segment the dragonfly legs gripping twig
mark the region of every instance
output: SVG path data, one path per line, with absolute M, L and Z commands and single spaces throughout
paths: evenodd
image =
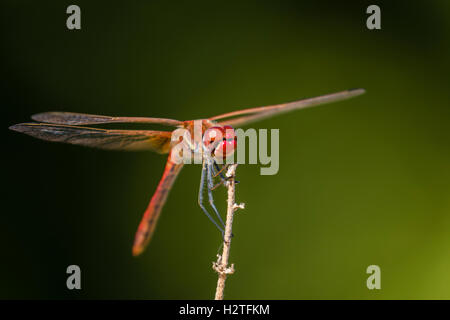
M 198 202 L 203 211 L 210 220 L 219 230 L 222 234 L 223 237 L 225 225 L 217 209 L 214 204 L 212 193 L 212 186 L 213 182 L 212 175 L 212 167 L 211 169 L 212 164 L 210 160 L 203 160 L 202 170 L 198 198 Z M 209 213 L 203 203 L 203 190 L 205 186 L 205 181 L 208 192 L 208 196 L 210 205 L 213 209 L 220 222 L 222 226 L 217 223 Z
M 215 161 L 207 158 L 203 161 L 198 200 L 198 202 L 203 211 L 209 219 L 214 224 L 224 237 L 224 233 L 225 225 L 222 218 L 219 213 L 214 203 L 213 193 L 212 191 L 218 186 L 224 183 L 234 177 L 227 177 L 222 174 L 224 169 L 220 169 Z M 220 223 L 220 226 L 215 219 L 211 216 L 203 203 L 203 191 L 206 185 L 207 190 L 209 203 L 211 207 L 216 215 Z M 220 175 L 222 181 L 214 186 L 214 178 Z M 226 168 L 230 165 L 224 165 L 224 168 Z M 232 238 L 235 235 L 231 234 Z
M 229 167 L 229 164 L 226 164 L 221 167 L 223 168 L 220 168 L 218 164 L 214 161 L 214 166 L 212 166 L 212 169 L 215 177 L 219 176 L 221 180 L 220 182 L 213 186 L 211 190 L 215 190 L 215 189 L 229 180 L 235 177 L 227 177 L 223 175 L 224 170 L 226 172 Z M 236 180 L 235 179 L 235 183 L 237 184 L 240 182 Z
M 227 169 L 229 165 L 227 164 L 222 166 L 222 168 L 221 169 L 215 160 L 213 163 L 214 164 L 213 169 L 214 174 L 214 178 L 218 176 L 223 180 L 226 179 L 223 173 Z
M 227 177 L 223 175 L 224 170 L 230 166 L 225 164 L 221 169 L 213 159 L 207 158 L 203 161 L 201 177 L 199 190 L 198 201 L 199 205 L 210 221 L 214 224 L 224 237 L 224 233 L 225 225 L 222 218 L 215 205 L 212 191 L 225 182 L 234 177 Z M 210 214 L 206 208 L 203 202 L 203 191 L 206 185 L 208 196 L 208 200 L 210 205 L 217 217 L 220 223 L 220 225 L 216 221 Z M 216 176 L 220 176 L 221 182 L 215 185 L 214 184 L 214 177 L 218 177 Z M 234 236 L 233 234 L 230 236 Z

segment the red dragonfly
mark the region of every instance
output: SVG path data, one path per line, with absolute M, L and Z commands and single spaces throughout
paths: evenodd
M 182 121 L 162 118 L 142 117 L 115 117 L 64 112 L 47 112 L 33 115 L 32 119 L 38 122 L 17 124 L 10 127 L 10 129 L 44 140 L 80 145 L 111 150 L 149 150 L 162 154 L 169 154 L 163 175 L 138 227 L 132 250 L 134 256 L 141 254 L 149 242 L 154 231 L 156 224 L 169 192 L 184 163 L 173 162 L 170 155 L 173 146 L 171 139 L 173 131 L 135 130 L 116 130 L 86 127 L 83 125 L 94 125 L 112 123 L 137 123 L 156 124 L 187 129 L 191 134 L 194 129 L 194 120 Z M 212 156 L 219 148 L 227 156 L 235 150 L 236 142 L 232 127 L 247 125 L 253 122 L 291 111 L 346 99 L 363 94 L 365 89 L 353 89 L 278 105 L 251 108 L 228 113 L 201 120 L 203 140 L 204 145 L 213 143 Z M 212 176 L 220 176 L 223 181 L 222 171 L 214 160 L 209 155 L 203 158 L 203 165 L 199 196 L 199 203 L 204 212 L 223 233 L 222 229 L 209 214 L 203 204 L 203 189 L 206 181 L 209 197 L 209 201 L 223 228 L 223 222 L 213 203 L 211 192 L 214 187 L 212 181 Z M 214 141 L 214 135 L 206 132 L 215 132 L 224 133 L 222 141 Z

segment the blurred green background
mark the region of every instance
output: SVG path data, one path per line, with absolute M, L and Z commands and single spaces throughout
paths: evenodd
M 0 10 L 3 146 L 3 181 L 0 241 L 0 298 L 79 299 L 212 299 L 217 277 L 210 266 L 220 246 L 221 236 L 196 204 L 201 167 L 192 165 L 182 171 L 163 211 L 151 244 L 140 258 L 130 256 L 135 230 L 164 169 L 165 156 L 144 152 L 111 152 L 45 142 L 7 130 L 8 125 L 28 121 L 33 113 L 57 110 L 123 116 L 155 116 L 184 120 L 202 118 L 242 108 L 280 103 L 356 87 L 364 87 L 368 93 L 355 99 L 293 113 L 257 123 L 256 128 L 280 128 L 280 170 L 276 176 L 260 176 L 258 165 L 239 166 L 237 201 L 246 203 L 246 209 L 236 214 L 230 259 L 237 271 L 227 282 L 226 299 L 450 299 L 450 4 L 446 1 L 376 1 L 382 13 L 382 30 L 370 31 L 366 27 L 368 1 L 265 1 L 221 2 L 201 1 L 179 2 L 147 1 L 2 1 Z M 66 268 L 75 263 L 82 269 L 82 291 L 66 290 Z M 66 30 L 66 6 L 76 3 L 82 10 L 82 30 Z M 366 289 L 366 268 L 373 263 L 381 267 L 381 290 Z M 215 192 L 220 212 L 225 212 L 225 189 Z

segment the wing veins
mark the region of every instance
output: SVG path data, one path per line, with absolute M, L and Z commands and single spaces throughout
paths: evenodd
M 141 130 L 115 130 L 85 127 L 66 125 L 59 125 L 43 123 L 22 123 L 10 127 L 9 129 L 27 134 L 36 138 L 49 141 L 66 143 L 113 150 L 151 150 L 160 153 L 168 153 L 170 146 L 171 132 L 165 131 Z
M 315 106 L 347 99 L 363 94 L 366 91 L 363 89 L 353 89 L 334 93 L 287 103 L 269 106 L 258 107 L 235 111 L 212 117 L 210 120 L 218 121 L 217 120 L 230 118 L 232 119 L 224 120 L 219 122 L 220 125 L 226 125 L 239 126 L 244 125 L 270 117 L 275 115 L 309 107 Z
M 31 118 L 38 122 L 65 125 L 91 125 L 95 124 L 118 123 L 141 123 L 158 124 L 170 126 L 179 126 L 183 124 L 183 122 L 178 120 L 162 118 L 144 117 L 116 117 L 78 113 L 68 112 L 43 112 L 45 113 L 34 114 Z

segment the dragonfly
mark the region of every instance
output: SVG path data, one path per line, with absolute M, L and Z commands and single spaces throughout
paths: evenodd
M 48 112 L 36 114 L 31 117 L 35 122 L 23 123 L 12 125 L 10 129 L 43 140 L 86 146 L 109 150 L 148 150 L 161 154 L 169 154 L 162 177 L 144 213 L 136 233 L 132 249 L 132 255 L 137 256 L 143 252 L 153 235 L 158 219 L 172 187 L 184 164 L 174 161 L 171 156 L 173 147 L 172 134 L 176 128 L 171 131 L 109 129 L 86 126 L 115 123 L 134 123 L 155 124 L 169 127 L 185 129 L 192 133 L 194 129 L 194 121 L 201 121 L 201 127 L 203 139 L 200 147 L 205 148 L 204 156 L 202 160 L 202 170 L 198 201 L 200 206 L 203 211 L 222 233 L 224 228 L 223 222 L 213 200 L 211 192 L 216 186 L 213 182 L 213 177 L 219 177 L 223 183 L 227 178 L 223 173 L 224 165 L 219 166 L 213 155 L 220 150 L 225 158 L 233 153 L 236 146 L 236 139 L 234 133 L 234 128 L 248 125 L 254 122 L 292 111 L 347 99 L 363 94 L 366 90 L 357 88 L 281 104 L 243 109 L 199 120 L 191 120 L 183 121 L 163 118 L 145 117 L 116 117 L 67 112 Z M 211 216 L 203 203 L 203 196 L 205 185 L 208 192 L 208 198 L 210 206 L 218 218 L 219 224 Z M 189 148 L 194 148 L 199 146 L 192 141 Z M 214 138 L 222 136 L 221 140 Z

